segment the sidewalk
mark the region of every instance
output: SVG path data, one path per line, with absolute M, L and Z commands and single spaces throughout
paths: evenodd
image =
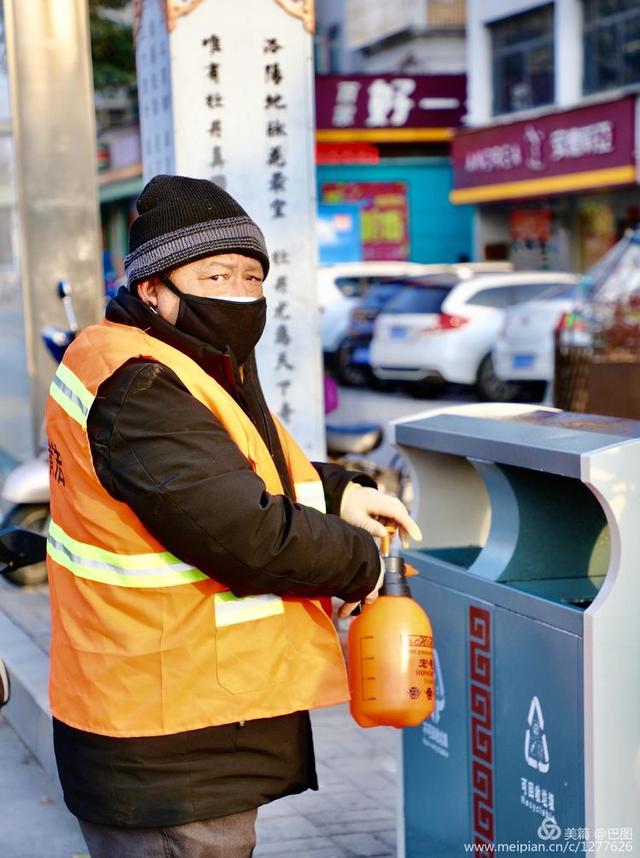
M 396 749 L 400 734 L 391 728 L 361 729 L 352 721 L 346 705 L 312 713 L 320 790 L 274 802 L 260 811 L 258 823 L 258 845 L 254 857 L 311 858 L 391 858 L 395 857 L 396 781 Z M 6 717 L 49 775 L 54 774 L 46 706 L 46 670 L 50 630 L 47 586 L 20 590 L 0 578 L 0 649 L 12 672 L 14 696 Z M 46 852 L 47 858 L 69 858 L 69 850 L 59 852 L 48 838 L 35 852 L 20 852 L 20 858 L 38 858 Z M 61 845 L 68 821 L 65 809 L 60 806 Z M 38 803 L 41 796 L 34 796 L 34 804 Z

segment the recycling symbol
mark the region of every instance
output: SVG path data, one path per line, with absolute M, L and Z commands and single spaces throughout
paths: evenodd
M 535 695 L 531 701 L 528 717 L 528 725 L 525 736 L 525 744 L 524 753 L 527 764 L 542 773 L 548 773 L 550 765 L 550 760 L 546 736 L 544 730 L 544 720 L 539 699 Z
M 544 818 L 537 831 L 538 836 L 542 841 L 557 840 L 561 835 L 563 831 L 553 816 L 548 816 Z

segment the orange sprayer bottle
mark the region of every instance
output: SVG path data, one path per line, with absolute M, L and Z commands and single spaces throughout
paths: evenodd
M 412 598 L 406 579 L 407 571 L 402 557 L 389 555 L 389 536 L 382 543 L 382 552 L 385 569 L 384 583 L 376 602 L 363 607 L 362 612 L 351 624 L 348 636 L 348 667 L 351 698 L 351 715 L 361 727 L 385 726 L 404 727 L 418 725 L 432 714 L 435 702 L 432 628 L 427 614 Z

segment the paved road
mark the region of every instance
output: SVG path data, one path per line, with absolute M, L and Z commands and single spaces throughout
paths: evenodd
M 72 858 L 86 853 L 86 847 L 77 823 L 72 815 L 66 810 L 58 787 L 46 774 L 31 753 L 4 719 L 0 716 L 0 853 L 3 858 Z
M 352 721 L 346 706 L 317 711 L 313 716 L 320 791 L 306 793 L 275 802 L 261 810 L 258 823 L 258 844 L 254 858 L 392 858 L 395 854 L 395 812 L 396 744 L 400 735 L 390 728 L 362 730 Z M 83 838 L 74 817 L 66 810 L 58 785 L 51 780 L 5 720 L 0 716 L 0 856 L 9 858 L 88 858 Z

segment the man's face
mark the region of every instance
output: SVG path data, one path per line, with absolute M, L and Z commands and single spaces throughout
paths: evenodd
M 177 288 L 183 293 L 200 297 L 220 298 L 231 297 L 247 297 L 257 299 L 263 297 L 263 285 L 264 277 L 262 267 L 258 260 L 236 253 L 227 253 L 208 257 L 188 263 L 169 272 L 169 276 Z M 178 315 L 180 299 L 156 277 L 138 284 L 138 294 L 145 304 L 152 306 L 162 318 L 171 324 L 175 324 Z

